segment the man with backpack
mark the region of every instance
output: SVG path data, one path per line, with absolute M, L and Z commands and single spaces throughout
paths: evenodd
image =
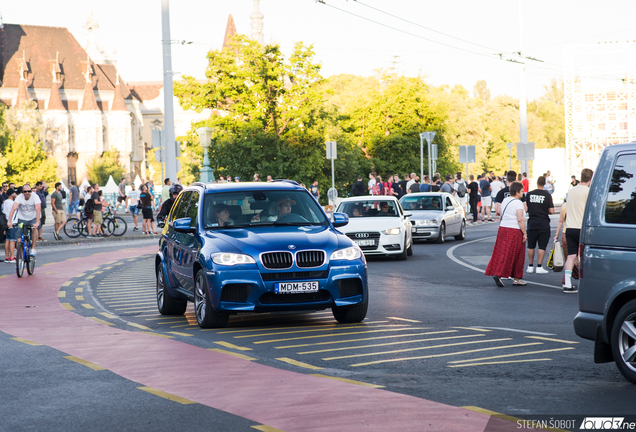
M 94 201 L 92 197 L 93 193 L 93 186 L 89 185 L 86 189 L 85 202 L 83 208 L 84 213 L 87 220 L 87 234 L 88 232 L 87 238 L 92 238 L 93 210 L 94 212 Z
M 462 177 L 461 172 L 457 172 L 455 178 L 455 182 L 453 186 L 455 190 L 455 196 L 457 200 L 464 209 L 467 214 L 467 202 L 468 198 L 467 193 L 467 186 L 465 181 Z

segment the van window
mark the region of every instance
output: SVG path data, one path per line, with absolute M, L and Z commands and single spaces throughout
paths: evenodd
M 613 171 L 605 208 L 605 220 L 608 223 L 625 224 L 636 224 L 636 179 L 634 175 L 636 172 L 636 154 L 627 154 L 618 157 Z

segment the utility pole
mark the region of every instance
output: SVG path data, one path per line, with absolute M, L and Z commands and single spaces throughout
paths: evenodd
M 527 104 L 526 97 L 525 74 L 525 64 L 519 64 L 520 80 L 520 95 L 519 102 L 520 124 L 520 142 L 525 145 L 528 141 L 527 130 Z M 519 24 L 519 53 L 523 53 L 523 0 L 518 0 Z M 527 159 L 521 161 L 520 168 L 520 172 L 529 172 L 528 166 L 529 162 Z
M 177 178 L 177 165 L 175 144 L 174 120 L 173 97 L 173 75 L 171 57 L 171 42 L 170 31 L 169 8 L 169 0 L 162 0 L 162 34 L 163 56 L 163 78 L 164 100 L 164 131 L 163 142 L 165 143 L 163 155 L 165 160 L 166 173 L 165 176 L 175 182 Z

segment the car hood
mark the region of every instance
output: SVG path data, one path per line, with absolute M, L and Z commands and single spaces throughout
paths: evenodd
M 405 210 L 413 213 L 410 217 L 411 220 L 429 220 L 442 217 L 445 212 L 438 210 Z
M 340 232 L 345 233 L 365 231 L 379 231 L 402 226 L 403 222 L 402 218 L 398 217 L 369 217 L 353 218 L 353 217 L 349 219 L 349 223 L 345 226 L 337 228 Z
M 225 252 L 232 252 L 226 248 L 219 247 L 218 240 L 223 241 L 236 248 L 236 252 L 245 253 L 255 257 L 263 252 L 272 251 L 295 251 L 313 249 L 324 250 L 328 253 L 339 248 L 339 241 L 349 242 L 345 238 L 339 239 L 338 235 L 328 226 L 278 226 L 274 227 L 268 227 L 245 229 L 232 229 L 208 231 L 205 235 L 209 238 L 215 239 L 215 245 Z

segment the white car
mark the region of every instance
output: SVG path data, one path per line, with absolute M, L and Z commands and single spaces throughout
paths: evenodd
M 412 243 L 411 224 L 409 220 L 410 213 L 404 211 L 396 198 L 387 196 L 361 196 L 344 199 L 338 206 L 337 211 L 349 215 L 349 223 L 338 230 L 353 240 L 361 249 L 365 255 L 376 255 L 395 256 L 400 260 L 406 260 L 413 252 Z

